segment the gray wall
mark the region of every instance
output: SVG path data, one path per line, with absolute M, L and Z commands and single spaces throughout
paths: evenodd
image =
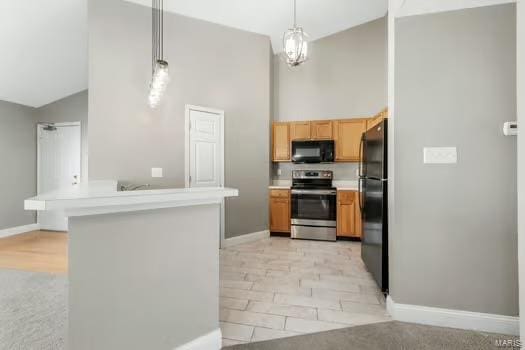
M 516 61 L 515 6 L 511 4 L 397 19 L 396 25 L 395 172 L 395 226 L 391 230 L 391 294 L 394 302 L 507 315 L 518 315 L 516 173 L 516 138 L 502 136 L 503 121 L 516 120 Z M 451 165 L 423 165 L 423 150 L 424 146 L 457 146 L 459 163 Z
M 184 104 L 191 104 L 225 110 L 225 185 L 240 189 L 240 198 L 226 200 L 226 238 L 268 229 L 267 188 L 269 180 L 270 60 L 270 41 L 267 37 L 169 13 L 165 14 L 164 55 L 169 63 L 171 80 L 161 105 L 154 111 L 147 106 L 148 87 L 151 76 L 151 9 L 119 0 L 89 0 L 89 91 L 89 142 L 90 152 L 89 163 L 90 179 L 114 179 L 152 182 L 150 175 L 151 167 L 162 167 L 164 171 L 163 185 L 184 187 Z
M 296 69 L 290 69 L 278 54 L 273 56 L 273 116 L 275 120 L 284 121 L 328 119 L 372 116 L 387 106 L 387 21 L 385 17 L 312 42 L 312 59 Z M 272 179 L 291 179 L 291 170 L 308 168 L 334 171 L 334 180 L 357 180 L 356 174 L 357 164 L 351 163 L 340 163 L 316 165 L 295 165 L 291 163 L 277 163 L 273 165 Z M 281 175 L 276 171 L 281 170 Z
M 21 105 L 0 101 L 0 159 L 1 163 L 0 180 L 0 230 L 13 227 L 35 223 L 35 213 L 23 210 L 23 201 L 36 194 L 36 127 L 34 121 L 35 109 Z
M 0 230 L 13 227 L 35 223 L 36 214 L 23 209 L 23 200 L 36 195 L 37 179 L 37 157 L 36 126 L 37 122 L 61 122 L 80 121 L 82 125 L 82 168 L 83 176 L 86 180 L 87 162 L 87 126 L 88 102 L 87 90 L 73 95 L 39 108 L 34 108 L 3 101 L 0 101 L 0 159 L 4 170 L 0 172 Z
M 525 316 L 525 138 L 521 135 L 518 139 L 518 192 L 519 200 L 518 208 L 519 250 L 520 296 L 520 314 Z M 517 93 L 518 99 L 518 120 L 523 126 L 525 123 L 525 3 L 521 1 L 516 4 L 517 8 L 517 50 L 518 54 L 517 63 L 517 81 L 518 89 Z M 525 340 L 525 323 L 522 318 L 520 321 L 520 331 L 522 343 Z
M 219 216 L 219 205 L 201 205 L 199 206 L 173 208 L 77 217 L 70 218 L 70 229 L 68 237 L 69 263 L 69 343 L 69 348 L 77 350 L 152 349 L 173 349 L 219 328 Z
M 345 118 L 374 115 L 387 106 L 387 21 L 384 17 L 313 42 L 311 60 L 295 69 L 291 70 L 277 54 L 274 59 L 275 73 L 274 93 L 276 97 L 274 111 L 274 118 L 282 121 L 324 119 Z
M 56 123 L 63 122 L 81 122 L 81 134 L 82 140 L 81 153 L 82 162 L 81 177 L 84 181 L 87 180 L 88 152 L 88 91 L 86 90 L 41 107 L 36 110 L 36 122 L 52 122 Z

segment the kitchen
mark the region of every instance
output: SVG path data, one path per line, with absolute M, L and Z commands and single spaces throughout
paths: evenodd
M 402 2 L 402 8 L 371 3 L 355 2 L 368 13 L 348 9 L 354 2 L 340 1 L 338 6 L 298 4 L 299 22 L 313 36 L 308 39 L 295 24 L 295 1 L 293 8 L 294 26 L 282 35 L 292 16 L 291 2 L 257 3 L 270 11 L 253 18 L 253 3 L 192 5 L 217 15 L 221 6 L 242 17 L 240 29 L 234 19 L 199 18 L 180 11 L 180 2 L 168 3 L 172 12 L 166 12 L 166 60 L 153 56 L 154 70 L 150 70 L 150 25 L 160 19 L 147 0 L 89 0 L 89 50 L 87 90 L 35 108 L 27 95 L 23 105 L 8 101 L 1 101 L 4 140 L 10 140 L 5 167 L 18 170 L 4 181 L 0 233 L 9 235 L 0 245 L 3 287 L 0 299 L 0 324 L 6 325 L 0 348 L 12 348 L 14 344 L 59 344 L 58 348 L 214 348 L 235 345 L 235 349 L 258 349 L 260 344 L 240 344 L 290 337 L 262 348 L 352 348 L 351 335 L 366 330 L 358 342 L 373 348 L 416 348 L 413 343 L 453 348 L 477 335 L 479 342 L 487 342 L 486 332 L 518 335 L 519 322 L 516 217 L 516 141 L 503 126 L 515 120 L 515 3 L 452 11 L 444 5 L 441 13 L 413 15 L 417 1 Z M 57 139 L 69 125 L 54 124 L 63 113 L 84 132 L 89 118 L 89 132 L 81 142 L 89 145 L 89 179 L 87 175 L 87 148 L 80 154 L 87 187 L 78 184 L 79 170 L 64 176 L 73 191 L 45 193 L 32 198 L 39 184 L 35 168 L 38 146 L 32 131 L 38 128 Z M 69 232 L 51 233 L 42 215 L 58 211 L 71 217 Z M 15 74 L 16 82 L 35 89 L 40 98 L 52 89 Z M 17 13 L 43 18 L 41 8 L 33 5 L 31 11 L 5 11 L 18 26 Z M 253 32 L 244 19 L 265 19 L 268 29 Z M 45 61 L 16 66 L 27 69 L 43 62 L 40 71 L 50 72 Z M 46 32 L 34 21 L 27 21 L 35 34 Z M 311 18 L 326 17 L 320 29 Z M 24 50 L 40 46 L 22 42 Z M 481 192 L 491 201 L 478 201 Z M 16 188 L 16 199 L 6 195 Z M 280 26 L 272 21 L 281 15 Z
M 388 290 L 387 151 L 386 133 L 388 114 L 386 108 L 373 117 L 329 120 L 318 120 L 294 122 L 274 122 L 272 126 L 272 151 L 273 171 L 276 176 L 269 187 L 270 219 L 269 227 L 272 236 L 281 236 L 302 239 L 327 241 L 352 240 L 361 242 L 361 256 L 368 270 L 373 276 L 378 286 L 386 294 Z
M 109 196 L 118 202 L 118 212 L 104 212 L 106 227 L 88 228 L 97 220 L 88 218 L 101 209 L 82 211 L 64 206 L 78 201 L 44 196 L 27 201 L 26 209 L 54 208 L 83 216 L 72 220 L 70 232 L 53 235 L 62 249 L 60 271 L 68 271 L 69 308 L 60 317 L 68 317 L 70 344 L 88 343 L 85 337 L 94 337 L 97 342 L 117 341 L 138 347 L 127 326 L 107 337 L 97 337 L 111 324 L 129 325 L 150 322 L 148 318 L 124 317 L 123 321 L 107 316 L 108 310 L 122 305 L 122 300 L 113 304 L 112 296 L 146 292 L 134 300 L 151 300 L 154 305 L 143 302 L 128 309 L 149 308 L 140 314 L 157 314 L 156 308 L 168 305 L 188 312 L 172 312 L 164 324 L 178 329 L 172 344 L 182 344 L 213 329 L 211 336 L 225 346 L 389 320 L 381 292 L 361 262 L 359 241 L 331 242 L 273 237 L 265 240 L 269 234 L 269 205 L 268 186 L 272 181 L 269 170 L 279 165 L 291 184 L 293 143 L 308 140 L 331 141 L 333 163 L 296 165 L 299 170 L 332 170 L 334 183 L 327 175 L 321 183 L 344 191 L 342 213 L 349 218 L 341 221 L 340 229 L 345 235 L 358 237 L 357 176 L 360 138 L 368 123 L 367 118 L 309 121 L 324 117 L 372 116 L 386 106 L 386 27 L 385 8 L 379 8 L 375 16 L 333 28 L 311 42 L 312 56 L 305 64 L 291 69 L 281 59 L 280 38 L 275 45 L 270 37 L 174 14 L 166 14 L 166 52 L 174 79 L 157 109 L 153 109 L 146 103 L 151 74 L 149 67 L 150 51 L 137 47 L 137 41 L 149 47 L 151 8 L 122 1 L 90 1 L 90 49 L 88 91 L 81 96 L 89 119 L 89 183 L 117 178 L 122 186 L 136 191 L 117 191 Z M 214 222 L 205 215 L 218 219 L 218 212 L 189 212 L 176 197 L 187 195 L 164 187 L 183 187 L 188 179 L 182 159 L 189 160 L 192 153 L 186 154 L 186 134 L 192 136 L 185 117 L 191 122 L 192 110 L 202 111 L 202 107 L 224 112 L 224 118 L 207 117 L 224 120 L 216 140 L 224 157 L 217 156 L 217 167 L 201 167 L 216 175 L 222 173 L 220 185 L 239 190 L 208 199 L 214 205 L 221 200 L 220 224 L 216 222 L 213 229 L 195 226 Z M 138 242 L 116 252 L 102 251 L 116 247 L 100 236 L 81 234 L 91 230 L 104 234 L 111 230 L 113 239 L 122 240 L 116 232 L 134 232 Z M 128 288 L 130 280 L 114 279 L 115 275 L 128 275 L 109 267 L 129 266 L 139 263 L 131 277 L 139 279 L 144 289 Z M 100 193 L 82 189 L 78 202 L 93 207 L 106 201 Z M 148 334 L 140 331 L 140 342 L 163 339 L 157 332 L 172 333 L 155 326 Z M 291 193 L 287 189 L 285 197 L 286 226 L 291 233 Z M 146 205 L 155 218 L 123 213 Z M 337 196 L 332 196 L 329 215 L 333 225 L 327 230 L 333 236 Z M 171 262 L 173 271 L 163 273 L 154 265 L 159 258 Z M 154 208 L 145 203 L 138 205 L 130 202 L 151 200 L 150 191 L 160 191 Z M 160 217 L 169 216 L 169 230 L 154 228 Z M 309 98 L 301 89 L 310 86 L 320 90 L 314 98 Z M 272 157 L 271 147 L 272 121 L 275 125 L 276 156 Z M 142 281 L 149 276 L 161 280 L 162 289 Z M 83 277 L 83 268 L 100 271 L 92 274 L 96 281 Z M 180 249 L 168 258 L 161 255 L 173 245 Z M 122 215 L 129 215 L 124 227 L 112 220 Z M 134 249 L 154 252 L 155 258 L 136 259 L 145 254 Z M 164 295 L 182 295 L 175 302 L 161 300 Z M 309 81 L 312 72 L 320 72 L 325 79 Z M 114 22 L 116 12 L 123 21 L 116 32 Z M 92 319 L 96 327 L 82 328 L 86 319 Z M 33 291 L 54 293 L 54 289 L 35 287 Z M 94 299 L 85 295 L 97 295 L 97 306 L 83 301 Z M 196 57 L 213 59 L 213 64 L 202 64 Z M 168 203 L 174 206 L 169 215 L 161 207 Z M 88 263 L 94 250 L 100 255 L 94 263 Z M 216 45 L 196 45 L 211 38 Z M 189 222 L 187 228 L 175 212 L 180 213 Z M 47 235 L 38 232 L 28 236 L 45 239 Z M 200 328 L 203 318 L 209 318 L 210 324 Z M 188 234 L 173 234 L 172 226 Z M 66 330 L 56 326 L 56 337 Z M 118 180 L 111 180 L 111 188 L 117 188 Z M 154 297 L 145 294 L 157 291 L 161 294 Z M 120 68 L 110 73 L 106 70 L 112 66 Z M 186 301 L 184 295 L 191 295 L 193 303 Z M 113 264 L 130 258 L 128 264 Z M 120 317 L 121 313 L 108 311 L 112 316 Z M 146 326 L 132 326 L 136 329 L 151 329 Z M 119 138 L 115 139 L 113 130 L 119 130 Z M 167 287 L 166 276 L 174 283 Z M 337 66 L 337 76 L 330 71 Z M 139 232 L 156 232 L 144 236 Z

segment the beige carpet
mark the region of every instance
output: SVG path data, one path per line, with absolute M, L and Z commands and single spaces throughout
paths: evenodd
M 10 270 L 0 270 L 0 349 L 27 350 L 61 350 L 66 348 L 67 320 L 67 277 L 60 275 Z
M 473 350 L 513 349 L 512 346 L 502 347 L 497 345 L 497 341 L 504 340 L 517 340 L 517 337 L 447 328 L 419 325 L 394 321 L 346 328 L 324 332 L 254 343 L 237 345 L 225 348 L 231 350 L 307 350 L 311 349 L 320 350 L 376 350 L 389 349 L 394 350 L 398 349 L 407 350 L 441 350 L 450 349 Z

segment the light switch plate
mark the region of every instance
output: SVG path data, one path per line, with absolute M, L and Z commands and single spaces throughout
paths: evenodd
M 163 176 L 163 168 L 151 168 L 151 176 L 155 178 L 162 178 Z
M 424 147 L 423 154 L 424 152 L 424 158 L 423 160 L 425 164 L 453 164 L 457 163 L 457 152 L 456 147 Z

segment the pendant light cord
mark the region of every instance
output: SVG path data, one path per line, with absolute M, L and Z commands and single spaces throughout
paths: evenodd
M 163 0 L 152 0 L 152 70 L 154 73 L 156 64 L 158 60 L 164 60 L 163 51 L 163 37 L 164 21 L 163 4 Z
M 157 10 L 156 8 L 157 16 L 157 56 L 157 60 L 160 59 L 160 5 L 159 0 L 157 0 Z
M 156 5 L 155 12 L 156 16 L 155 20 L 156 30 L 156 60 L 158 60 L 159 54 L 159 42 L 158 38 L 159 34 L 158 19 L 158 0 L 156 0 Z
M 155 35 L 154 32 L 154 1 L 156 0 L 152 0 L 152 13 L 151 11 L 152 17 L 152 25 L 151 30 L 152 28 L 152 34 L 151 38 L 152 42 L 152 72 L 154 69 L 154 51 L 155 53 L 154 40 Z
M 163 60 L 164 60 L 163 51 L 163 43 L 164 25 L 164 17 L 163 4 L 163 0 L 160 0 L 160 7 L 161 21 L 160 19 L 161 25 L 161 29 L 160 34 L 161 32 L 160 39 L 160 48 L 161 46 L 160 59 Z
M 293 13 L 294 11 L 294 29 L 297 25 L 296 16 L 296 0 L 294 0 L 293 5 L 294 3 Z

